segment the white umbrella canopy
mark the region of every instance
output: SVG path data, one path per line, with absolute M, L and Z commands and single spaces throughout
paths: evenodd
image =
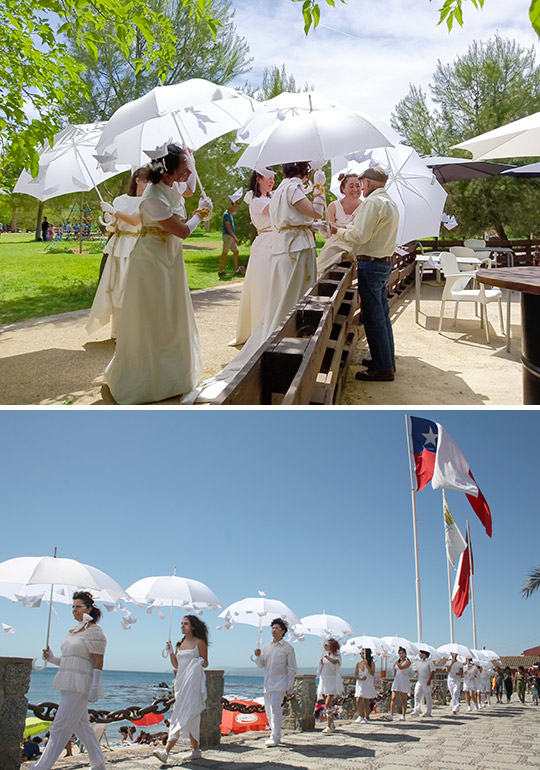
M 483 658 L 490 661 L 495 661 L 500 660 L 499 654 L 491 650 L 477 650 L 471 648 L 471 651 L 475 657 Z
M 260 102 L 256 105 L 255 112 L 237 132 L 237 141 L 245 143 L 253 143 L 261 132 L 267 129 L 277 121 L 282 121 L 289 117 L 322 109 L 327 109 L 337 107 L 342 108 L 339 103 L 316 91 L 294 93 L 284 92 L 268 100 Z
M 130 169 L 130 165 L 121 165 L 113 171 L 104 171 L 97 165 L 94 156 L 96 146 L 101 136 L 105 123 L 91 123 L 93 124 L 70 125 L 55 135 L 53 146 L 47 145 L 40 149 L 39 173 L 34 179 L 27 170 L 21 173 L 13 191 L 26 194 L 43 201 L 69 193 L 86 192 L 116 175 Z
M 126 593 L 137 602 L 158 606 L 180 606 L 186 609 L 200 609 L 204 608 L 215 609 L 223 607 L 220 600 L 208 586 L 199 581 L 174 575 L 147 577 L 134 582 L 126 589 Z
M 418 647 L 419 652 L 423 650 L 430 653 L 430 657 L 435 663 L 441 660 L 445 657 L 443 653 L 439 652 L 436 648 L 424 642 L 417 642 L 414 644 Z
M 358 655 L 362 649 L 369 648 L 373 654 L 388 655 L 392 652 L 391 648 L 384 642 L 382 638 L 366 635 L 360 635 L 347 640 L 342 646 L 341 651 L 345 654 Z
M 259 628 L 259 646 L 263 627 L 270 626 L 274 618 L 278 617 L 286 621 L 291 629 L 301 624 L 296 614 L 285 604 L 279 600 L 271 599 L 263 596 L 243 599 L 233 603 L 223 610 L 218 617 L 226 619 L 225 628 L 230 629 L 237 624 L 247 624 Z
M 295 626 L 295 632 L 319 636 L 325 640 L 332 637 L 341 638 L 354 635 L 354 631 L 350 625 L 343 619 L 338 616 L 328 615 L 324 612 L 322 614 L 307 616 L 300 619 L 300 626 Z
M 378 148 L 369 152 L 370 157 L 361 162 L 343 157 L 337 157 L 332 160 L 332 176 L 331 191 L 339 196 L 339 173 L 345 171 L 359 173 L 372 165 L 379 165 L 385 169 L 389 175 L 386 190 L 397 205 L 399 213 L 399 224 L 397 238 L 398 245 L 414 240 L 439 235 L 441 220 L 447 196 L 447 192 L 436 180 L 431 170 L 413 148 L 403 145 L 394 147 Z
M 28 594 L 50 601 L 47 634 L 45 648 L 49 646 L 52 603 L 57 595 L 63 597 L 56 600 L 70 604 L 72 593 L 76 590 L 90 591 L 95 598 L 106 596 L 115 602 L 125 596 L 125 591 L 114 579 L 100 570 L 72 559 L 45 556 L 41 557 L 16 557 L 0 563 L 0 585 L 4 591 L 13 591 L 14 596 Z M 43 592 L 44 587 L 48 593 L 48 598 Z M 34 668 L 39 668 L 34 660 Z M 9 594 L 6 598 L 12 598 Z
M 143 96 L 120 107 L 109 120 L 97 146 L 97 153 L 105 155 L 113 152 L 119 163 L 148 163 L 149 159 L 143 150 L 153 150 L 170 139 L 193 150 L 197 149 L 223 134 L 241 127 L 253 112 L 255 103 L 252 98 L 226 86 L 220 86 L 203 79 L 192 79 L 173 85 L 156 87 Z
M 472 153 L 474 159 L 480 158 L 485 159 L 529 157 L 537 157 L 539 153 L 540 141 L 540 112 L 535 113 L 477 136 L 454 146 L 455 149 L 465 149 Z
M 361 113 L 339 108 L 327 108 L 288 114 L 283 120 L 275 120 L 259 134 L 251 139 L 250 143 L 238 161 L 236 166 L 256 169 L 296 161 L 308 161 L 319 164 L 325 163 L 332 158 L 356 151 L 362 148 L 392 146 L 396 143 L 396 133 L 389 127 L 379 121 Z
M 473 658 L 473 654 L 471 650 L 467 647 L 458 643 L 448 643 L 438 647 L 437 650 L 440 653 L 447 655 L 453 653 L 463 658 Z
M 418 653 L 418 648 L 416 644 L 403 637 L 397 636 L 385 636 L 381 639 L 386 643 L 393 653 L 398 654 L 398 648 L 403 647 L 406 651 L 408 656 L 416 656 Z

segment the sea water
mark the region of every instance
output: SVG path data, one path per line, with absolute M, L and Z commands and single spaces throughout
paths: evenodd
M 173 680 L 172 675 L 161 672 L 139 672 L 104 670 L 102 677 L 105 694 L 96 704 L 90 704 L 89 708 L 97 708 L 111 711 L 132 706 L 148 706 L 155 700 L 168 694 L 167 688 L 171 688 Z M 241 676 L 224 674 L 224 696 L 228 699 L 236 698 L 251 700 L 261 697 L 263 693 L 263 676 Z M 57 667 L 48 667 L 42 671 L 32 671 L 30 686 L 27 697 L 29 703 L 36 704 L 47 702 L 59 703 L 60 692 L 51 688 Z M 118 727 L 129 722 L 120 721 L 107 726 L 107 734 L 111 743 L 116 742 L 119 736 Z M 151 732 L 160 732 L 161 725 L 157 724 L 143 730 Z M 170 717 L 170 711 L 165 713 L 165 718 Z M 32 716 L 34 712 L 29 712 L 27 716 Z

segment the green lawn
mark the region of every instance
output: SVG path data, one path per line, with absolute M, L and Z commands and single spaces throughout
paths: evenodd
M 102 245 L 96 242 L 83 243 L 83 249 L 92 252 L 85 254 L 72 253 L 71 248 L 78 252 L 78 243 L 72 242 L 54 244 L 54 248 L 68 253 L 52 253 L 46 244 L 35 242 L 33 234 L 4 234 L 0 236 L 0 323 L 11 323 L 27 319 L 90 308 L 97 285 Z M 184 253 L 189 284 L 192 290 L 206 288 L 237 279 L 234 273 L 231 254 L 224 278 L 220 279 L 217 274 L 221 249 L 221 234 L 217 232 L 205 233 L 197 231 L 196 235 L 184 242 Z M 240 246 L 240 263 L 246 265 L 249 253 L 249 245 Z

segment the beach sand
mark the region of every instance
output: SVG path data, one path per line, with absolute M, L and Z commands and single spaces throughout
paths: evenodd
M 442 284 L 423 283 L 420 324 L 415 323 L 414 290 L 408 291 L 392 309 L 397 359 L 397 376 L 394 382 L 362 383 L 355 380 L 354 375 L 366 350 L 365 340 L 358 345 L 339 403 L 346 406 L 361 405 L 513 405 L 522 403 L 520 351 L 520 308 L 518 294 L 512 303 L 512 349 L 508 353 L 499 327 L 497 308 L 490 305 L 491 345 L 487 344 L 472 303 L 461 304 L 457 326 L 452 325 L 453 306 L 450 302 L 441 336 L 437 332 Z M 0 359 L 0 403 L 10 405 L 52 405 L 57 404 L 94 405 L 114 405 L 107 387 L 103 388 L 103 373 L 114 352 L 114 341 L 108 339 L 109 326 L 89 341 L 84 327 L 89 311 L 77 311 L 6 326 L 1 330 Z M 227 345 L 234 336 L 241 284 L 235 283 L 191 293 L 201 341 L 205 378 L 215 374 L 235 356 L 237 350 Z M 165 405 L 179 405 L 179 398 L 161 402 Z
M 413 768 L 432 770 L 521 770 L 540 767 L 540 735 L 538 729 L 540 710 L 529 703 L 523 706 L 516 701 L 509 704 L 494 704 L 494 698 L 490 707 L 468 714 L 462 710 L 458 716 L 452 717 L 449 706 L 433 708 L 433 719 L 407 717 L 405 722 L 395 721 L 390 724 L 375 714 L 370 723 L 362 725 L 351 722 L 338 722 L 335 734 L 322 734 L 323 725 L 317 725 L 316 732 L 298 733 L 284 733 L 282 746 L 270 749 L 263 745 L 268 733 L 248 733 L 224 738 L 220 747 L 204 750 L 202 759 L 182 764 L 195 768 L 225 768 L 231 770 L 409 770 Z M 120 748 L 105 752 L 107 766 L 121 770 L 158 770 L 161 765 L 151 754 L 153 748 L 141 746 Z M 87 756 L 59 760 L 54 767 L 64 770 L 87 768 Z M 179 767 L 189 751 L 182 748 L 174 749 L 166 767 Z

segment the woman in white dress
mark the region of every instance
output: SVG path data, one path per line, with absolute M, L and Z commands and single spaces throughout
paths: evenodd
M 330 203 L 327 208 L 327 221 L 332 223 L 339 227 L 345 227 L 352 221 L 360 204 L 361 186 L 358 174 L 340 174 L 338 178 L 340 182 L 340 191 L 344 197 Z M 333 234 L 327 240 L 321 251 L 317 260 L 317 272 L 319 277 L 333 265 L 343 261 L 353 261 L 354 257 L 351 252 L 350 246 L 338 238 L 337 234 Z
M 459 709 L 461 685 L 461 677 L 463 673 L 463 667 L 460 661 L 458 661 L 456 653 L 451 653 L 451 659 L 447 666 L 447 685 L 450 693 L 452 705 L 452 712 L 454 715 L 458 713 Z
M 406 651 L 403 647 L 399 647 L 398 652 L 399 658 L 394 664 L 393 669 L 394 675 L 394 679 L 391 690 L 392 690 L 390 713 L 386 719 L 392 722 L 398 693 L 401 696 L 401 702 L 402 714 L 399 721 L 405 721 L 405 717 L 407 706 L 407 700 L 410 689 L 410 671 L 411 661 L 408 659 Z
M 61 647 L 62 653 L 61 658 L 56 657 L 50 648 L 43 651 L 43 659 L 60 667 L 51 686 L 61 691 L 61 700 L 50 730 L 49 740 L 42 754 L 31 767 L 36 770 L 50 770 L 66 746 L 74 732 L 87 750 L 92 770 L 104 770 L 105 764 L 103 754 L 95 733 L 90 724 L 88 714 L 88 703 L 97 701 L 104 693 L 101 678 L 106 641 L 104 634 L 97 622 L 101 616 L 101 611 L 94 604 L 91 594 L 83 591 L 73 593 L 72 613 L 77 623 L 69 632 Z
M 129 258 L 140 232 L 141 222 L 139 212 L 141 197 L 147 185 L 147 168 L 139 168 L 132 174 L 126 194 L 116 197 L 111 205 L 103 201 L 102 206 L 106 216 L 110 218 L 107 228 L 111 235 L 104 249 L 104 253 L 107 257 L 93 302 L 86 328 L 89 335 L 95 333 L 98 329 L 111 321 L 111 338 L 116 339 L 122 305 Z
M 177 183 L 186 181 L 191 174 L 185 150 L 171 143 L 165 156 L 151 161 L 149 165 L 149 184 L 142 197 L 140 206 L 141 232 L 131 255 L 115 355 L 105 371 L 105 379 L 118 404 L 140 404 L 156 402 L 186 393 L 198 382 L 202 368 L 199 341 L 183 257 L 181 240 L 188 237 L 199 223 L 211 215 L 211 199 L 201 199 L 194 215 L 187 222 L 182 191 Z
M 167 647 L 175 674 L 174 690 L 175 694 L 175 701 L 171 717 L 167 743 L 164 749 L 157 749 L 152 752 L 163 763 L 167 763 L 170 751 L 177 742 L 191 744 L 192 751 L 188 759 L 196 759 L 201 757 L 199 742 L 200 738 L 200 717 L 205 708 L 207 692 L 204 668 L 208 667 L 208 630 L 206 624 L 194 615 L 187 615 L 182 619 L 181 628 L 183 637 L 174 650 L 169 642 Z
M 467 706 L 467 712 L 470 712 L 474 707 L 474 710 L 478 710 L 478 691 L 481 668 L 473 662 L 473 658 L 468 658 L 463 669 L 463 692 L 464 690 Z
M 334 698 L 342 694 L 343 688 L 341 673 L 341 661 L 340 646 L 336 639 L 331 638 L 326 641 L 324 645 L 324 650 L 318 665 L 319 682 L 317 692 L 317 699 L 324 698 L 327 721 L 327 727 L 322 731 L 325 733 L 334 732 L 334 712 L 333 708 Z
M 272 226 L 271 228 L 269 210 L 271 194 L 274 184 L 274 172 L 266 168 L 263 173 L 253 172 L 244 200 L 249 206 L 251 222 L 257 231 L 257 235 L 251 245 L 250 255 L 240 301 L 235 339 L 228 344 L 232 346 L 240 345 L 246 342 L 256 327 L 264 311 L 268 294 L 271 264 Z
M 480 678 L 481 689 L 478 696 L 480 708 L 484 708 L 490 705 L 491 681 L 494 671 L 491 661 L 486 661 L 482 666 Z
M 363 648 L 361 651 L 361 661 L 358 662 L 355 669 L 355 675 L 356 683 L 355 692 L 357 711 L 359 715 L 355 721 L 358 723 L 368 723 L 371 709 L 370 708 L 370 701 L 377 696 L 374 683 L 375 667 L 375 663 L 373 659 L 371 648 Z

